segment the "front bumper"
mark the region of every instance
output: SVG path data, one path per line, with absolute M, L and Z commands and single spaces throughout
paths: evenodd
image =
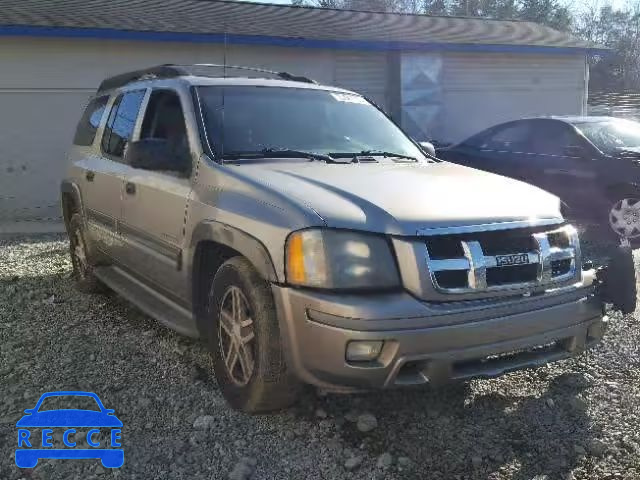
M 601 339 L 606 328 L 603 303 L 592 286 L 577 286 L 538 296 L 509 298 L 492 301 L 453 302 L 449 304 L 427 304 L 406 293 L 379 295 L 351 295 L 323 293 L 272 285 L 280 322 L 280 327 L 289 366 L 302 381 L 330 390 L 348 391 L 430 383 L 439 384 L 450 380 L 497 376 L 508 371 L 537 366 L 577 354 Z M 345 355 L 347 344 L 353 340 L 381 340 L 385 343 L 377 360 L 369 362 L 348 362 Z

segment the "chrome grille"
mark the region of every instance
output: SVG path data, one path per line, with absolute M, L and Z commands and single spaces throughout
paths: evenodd
M 466 233 L 462 235 L 438 235 L 426 239 L 428 268 L 435 288 L 442 293 L 477 293 L 495 290 L 552 286 L 578 279 L 580 272 L 580 250 L 577 232 L 572 226 L 565 226 L 551 230 L 537 229 L 506 230 L 499 232 L 488 232 Z

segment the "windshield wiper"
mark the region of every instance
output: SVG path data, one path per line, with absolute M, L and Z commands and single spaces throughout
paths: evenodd
M 376 150 L 366 150 L 359 153 L 360 156 L 380 156 L 394 158 L 406 159 L 414 161 L 419 161 L 415 157 L 403 154 L 396 153 Z
M 266 148 L 259 151 L 248 151 L 228 152 L 223 155 L 223 159 L 230 159 L 228 160 L 247 158 L 247 159 L 264 158 L 305 158 L 311 160 L 316 160 L 323 161 L 327 163 L 345 163 L 343 162 L 339 162 L 329 155 L 313 152 L 290 149 L 284 149 Z
M 357 163 L 359 157 L 364 157 L 366 156 L 371 157 L 378 156 L 382 156 L 386 158 L 397 158 L 410 160 L 415 162 L 419 161 L 416 158 L 408 155 L 376 150 L 366 150 L 359 152 L 332 152 L 331 156 L 335 158 L 350 158 Z

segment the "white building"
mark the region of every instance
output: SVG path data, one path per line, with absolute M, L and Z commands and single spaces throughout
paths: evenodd
M 222 63 L 263 67 L 308 76 L 322 83 L 337 85 L 361 92 L 380 105 L 417 139 L 433 139 L 443 142 L 454 142 L 495 123 L 528 115 L 584 113 L 586 106 L 588 71 L 586 57 L 594 47 L 569 35 L 533 23 L 331 10 L 226 1 L 196 0 L 0 0 L 0 232 L 50 229 L 59 222 L 58 187 L 65 165 L 65 153 L 84 105 L 102 79 L 121 72 L 164 63 Z

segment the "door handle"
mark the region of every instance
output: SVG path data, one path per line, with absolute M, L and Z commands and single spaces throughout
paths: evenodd
M 95 176 L 95 172 L 91 171 L 87 171 L 85 175 L 87 181 L 91 182 L 94 180 Z
M 136 188 L 135 184 L 131 182 L 127 182 L 125 186 L 125 190 L 127 194 L 132 195 L 134 195 L 136 192 Z

